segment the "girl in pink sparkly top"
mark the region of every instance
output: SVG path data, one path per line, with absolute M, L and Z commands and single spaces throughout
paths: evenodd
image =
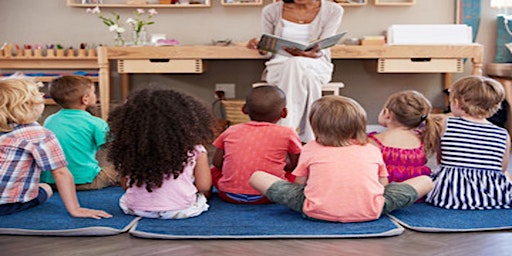
M 401 182 L 408 179 L 422 175 L 430 175 L 431 171 L 426 164 L 429 156 L 435 154 L 436 143 L 440 127 L 430 113 L 432 109 L 430 102 L 421 93 L 411 90 L 406 90 L 394 94 L 389 97 L 378 117 L 379 124 L 387 128 L 386 130 L 380 133 L 374 132 L 369 134 L 370 141 L 381 149 L 383 155 L 383 159 L 389 172 L 388 182 Z

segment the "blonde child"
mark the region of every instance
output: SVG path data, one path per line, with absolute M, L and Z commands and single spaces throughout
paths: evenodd
M 304 146 L 297 168 L 293 172 L 296 177 L 295 183 L 290 183 L 270 174 L 260 171 L 253 173 L 249 183 L 256 189 L 267 196 L 270 200 L 284 205 L 296 211 L 303 213 L 304 217 L 337 222 L 363 222 L 377 219 L 382 215 L 409 205 L 430 191 L 432 184 L 431 179 L 427 176 L 419 176 L 400 183 L 387 183 L 388 174 L 379 149 L 369 143 L 366 132 L 366 114 L 363 108 L 355 101 L 349 98 L 338 96 L 326 96 L 313 103 L 309 116 L 316 139 Z
M 505 92 L 503 86 L 495 80 L 481 76 L 468 76 L 457 80 L 450 88 L 450 105 L 453 117 L 448 117 L 444 120 L 443 132 L 440 141 L 440 164 L 434 176 L 434 189 L 427 195 L 426 202 L 441 207 L 451 209 L 477 209 L 510 208 L 512 201 L 512 184 L 506 175 L 506 170 L 510 148 L 510 138 L 506 129 L 495 126 L 486 119 L 494 114 L 498 109 L 505 96 Z
M 389 174 L 388 179 L 389 182 L 400 182 L 421 175 L 430 175 L 431 171 L 427 164 L 428 157 L 436 154 L 436 139 L 439 135 L 440 125 L 431 114 L 432 107 L 430 103 L 420 92 L 410 90 L 393 93 L 387 100 L 379 115 L 378 120 L 379 124 L 388 129 L 379 133 L 375 132 L 369 133 L 370 142 L 380 148 Z
M 31 79 L 25 78 L 9 78 L 0 81 L 0 135 L 0 185 L 0 215 L 10 214 L 31 208 L 46 202 L 52 195 L 52 190 L 48 184 L 40 183 L 39 178 L 41 172 L 51 172 L 54 178 L 62 200 L 66 209 L 71 216 L 93 218 L 97 219 L 112 217 L 105 211 L 81 208 L 77 199 L 73 177 L 67 168 L 67 162 L 57 139 L 52 132 L 42 127 L 36 122 L 44 110 L 43 96 L 38 90 L 38 84 Z
M 44 123 L 44 127 L 54 132 L 62 147 L 67 160 L 69 164 L 68 167 L 73 175 L 77 190 L 85 190 L 100 189 L 109 186 L 119 184 L 119 178 L 116 171 L 111 164 L 104 163 L 100 167 L 97 157 L 98 151 L 102 149 L 106 141 L 106 136 L 109 130 L 107 122 L 100 118 L 92 115 L 85 110 L 89 107 L 92 107 L 96 105 L 97 98 L 95 92 L 95 85 L 89 78 L 82 76 L 73 76 L 69 75 L 56 78 L 49 84 L 49 95 L 63 108 L 47 118 Z M 55 181 L 49 173 L 42 172 L 40 181 L 54 185 Z
M 126 191 L 120 200 L 120 206 L 125 213 L 149 218 L 176 219 L 195 217 L 208 209 L 207 199 L 212 184 L 206 149 L 202 146 L 207 143 L 211 143 L 213 118 L 209 110 L 195 98 L 172 90 L 158 89 L 144 89 L 139 91 L 132 93 L 124 104 L 114 109 L 109 116 L 109 123 L 113 140 L 109 146 L 108 157 L 113 163 L 123 178 L 122 184 Z
M 270 203 L 270 201 L 249 185 L 249 178 L 255 170 L 262 170 L 285 179 L 293 179 L 292 175 L 287 175 L 295 168 L 302 146 L 296 131 L 291 128 L 276 124 L 279 120 L 287 116 L 286 99 L 284 92 L 276 86 L 266 85 L 252 88 L 246 98 L 246 102 L 242 111 L 250 116 L 251 121 L 230 127 L 217 138 L 213 144 L 216 148 L 212 162 L 214 166 L 212 170 L 213 183 L 218 190 L 220 198 L 231 203 L 255 204 Z

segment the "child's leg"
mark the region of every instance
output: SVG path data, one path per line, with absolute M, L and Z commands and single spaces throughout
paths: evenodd
M 394 210 L 397 210 L 403 208 L 412 204 L 419 198 L 424 196 L 433 188 L 433 183 L 429 176 L 422 175 L 405 181 L 400 183 L 393 182 L 385 186 L 384 196 L 385 198 L 385 202 L 382 214 L 386 214 Z
M 282 179 L 278 177 L 262 171 L 257 171 L 252 174 L 252 175 L 249 181 L 250 185 L 261 193 L 265 195 L 268 189 L 273 183 L 277 181 L 281 181 Z
M 101 168 L 101 170 L 95 178 L 92 183 L 88 184 L 80 184 L 76 185 L 76 190 L 94 190 L 104 188 L 110 186 L 116 186 L 120 185 L 121 180 L 119 174 L 115 169 L 112 163 L 107 160 L 108 150 L 104 147 L 97 151 L 96 156 L 98 163 Z
M 0 216 L 2 215 L 6 215 L 22 211 L 39 205 L 42 204 L 47 201 L 51 197 L 53 193 L 51 188 L 48 184 L 42 183 L 40 183 L 39 185 L 38 192 L 39 190 L 38 196 L 30 201 L 23 203 L 12 203 L 1 205 L 0 206 Z
M 40 188 L 44 189 L 44 190 L 46 193 L 46 201 L 50 199 L 53 194 L 53 190 L 51 186 L 48 184 L 44 183 L 40 183 L 39 186 Z
M 218 186 L 218 182 L 222 177 L 222 171 L 218 168 L 214 166 L 211 168 L 212 184 L 212 185 L 216 187 L 218 192 L 219 197 L 224 201 L 231 203 L 238 204 L 267 204 L 272 203 L 267 198 L 263 196 L 263 197 L 259 199 L 246 201 L 242 200 L 238 200 L 230 196 L 225 192 L 220 190 Z
M 256 171 L 251 177 L 249 183 L 257 190 L 266 196 L 271 201 L 280 204 L 284 205 L 291 209 L 302 213 L 303 206 L 305 197 L 304 194 L 304 185 L 300 184 L 293 183 L 283 180 L 278 177 L 262 171 Z
M 113 165 L 109 165 L 109 166 L 102 167 L 102 169 L 95 178 L 92 183 L 86 184 L 80 184 L 76 185 L 76 190 L 94 190 L 104 188 L 110 186 L 115 186 L 120 184 L 120 177 Z
M 432 180 L 429 176 L 423 175 L 422 175 L 404 181 L 402 182 L 411 185 L 416 191 L 418 193 L 418 197 L 420 198 L 424 196 L 430 192 L 433 188 L 433 184 Z

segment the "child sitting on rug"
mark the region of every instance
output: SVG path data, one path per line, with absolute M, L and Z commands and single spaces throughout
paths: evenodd
M 414 177 L 422 175 L 431 175 L 431 170 L 426 164 L 429 156 L 435 155 L 436 151 L 436 140 L 439 136 L 440 124 L 434 120 L 431 114 L 431 104 L 420 92 L 410 90 L 394 93 L 389 97 L 379 115 L 378 120 L 379 124 L 387 128 L 386 130 L 380 133 L 372 132 L 369 134 L 370 142 L 380 148 L 389 174 L 388 179 L 389 182 L 401 182 Z
M 95 94 L 95 85 L 90 79 L 82 76 L 62 76 L 53 80 L 49 85 L 49 94 L 62 108 L 61 110 L 47 118 L 44 123 L 44 127 L 54 132 L 62 147 L 67 160 L 69 164 L 68 168 L 73 175 L 77 190 L 83 190 L 100 189 L 109 186 L 119 184 L 119 177 L 112 165 L 103 163 L 101 167 L 96 157 L 97 153 L 105 143 L 105 139 L 108 131 L 108 126 L 107 122 L 100 118 L 92 115 L 85 110 L 89 107 L 92 107 L 96 105 L 97 98 Z M 49 184 L 53 184 L 56 182 L 48 171 L 41 174 L 41 181 Z
M 207 199 L 211 188 L 211 177 L 207 154 L 204 144 L 211 143 L 213 122 L 213 116 L 208 108 L 193 97 L 168 89 L 145 89 L 132 93 L 124 104 L 116 108 L 110 113 L 108 121 L 111 129 L 112 141 L 109 145 L 108 157 L 122 176 L 122 185 L 126 190 L 119 203 L 121 208 L 125 213 L 149 218 L 172 219 L 179 219 L 197 216 L 208 209 Z
M 499 82 L 490 78 L 479 76 L 467 76 L 456 81 L 450 88 L 450 105 L 453 117 L 448 117 L 443 120 L 443 134 L 440 140 L 440 165 L 433 176 L 434 184 L 433 190 L 427 195 L 426 202 L 436 206 L 451 209 L 477 209 L 510 208 L 512 203 L 512 183 L 506 175 L 510 148 L 510 138 L 506 129 L 499 127 L 486 120 L 497 111 L 505 96 L 505 90 Z
M 281 118 L 285 118 L 287 114 L 285 93 L 276 86 L 266 85 L 252 88 L 246 98 L 246 103 L 241 110 L 250 116 L 251 122 L 239 124 L 230 127 L 219 136 L 212 144 L 217 148 L 212 161 L 214 166 L 212 170 L 213 185 L 218 189 L 220 198 L 227 202 L 245 204 L 261 204 L 270 202 L 266 197 L 250 186 L 249 179 L 253 172 L 261 170 L 286 180 L 286 170 L 289 172 L 295 168 L 302 146 L 296 131 L 291 128 L 276 124 Z M 293 179 L 292 175 L 287 177 Z
M 302 213 L 304 217 L 336 222 L 363 222 L 377 219 L 382 215 L 409 205 L 430 191 L 432 187 L 432 180 L 427 176 L 419 176 L 400 183 L 388 183 L 387 178 L 388 174 L 379 149 L 368 142 L 366 131 L 366 114 L 363 108 L 355 101 L 347 97 L 335 96 L 324 96 L 313 103 L 309 117 L 316 140 L 305 145 L 301 154 L 297 168 L 292 173 L 297 176 L 294 184 L 266 172 L 258 171 L 253 174 L 249 183 L 256 189 L 267 196 L 272 201 L 284 205 L 294 210 Z
M 38 84 L 31 79 L 18 77 L 0 80 L 0 134 L 0 215 L 5 215 L 28 209 L 46 202 L 52 195 L 52 189 L 48 184 L 40 183 L 39 178 L 41 172 L 51 172 L 54 178 L 62 200 L 67 211 L 72 217 L 103 218 L 111 218 L 110 214 L 100 210 L 81 208 L 77 199 L 73 177 L 67 168 L 67 162 L 57 139 L 51 131 L 42 127 L 36 122 L 44 110 L 44 101 L 42 95 L 38 90 Z

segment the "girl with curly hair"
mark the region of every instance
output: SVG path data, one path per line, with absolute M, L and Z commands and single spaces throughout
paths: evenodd
M 108 157 L 123 178 L 122 184 L 126 191 L 120 200 L 120 206 L 125 213 L 150 218 L 173 219 L 187 218 L 197 216 L 208 209 L 207 199 L 212 185 L 210 170 L 206 150 L 203 145 L 211 142 L 213 135 L 212 129 L 213 119 L 209 109 L 193 97 L 168 89 L 144 89 L 131 94 L 123 105 L 116 108 L 111 112 L 108 120 L 111 130 L 111 141 Z

